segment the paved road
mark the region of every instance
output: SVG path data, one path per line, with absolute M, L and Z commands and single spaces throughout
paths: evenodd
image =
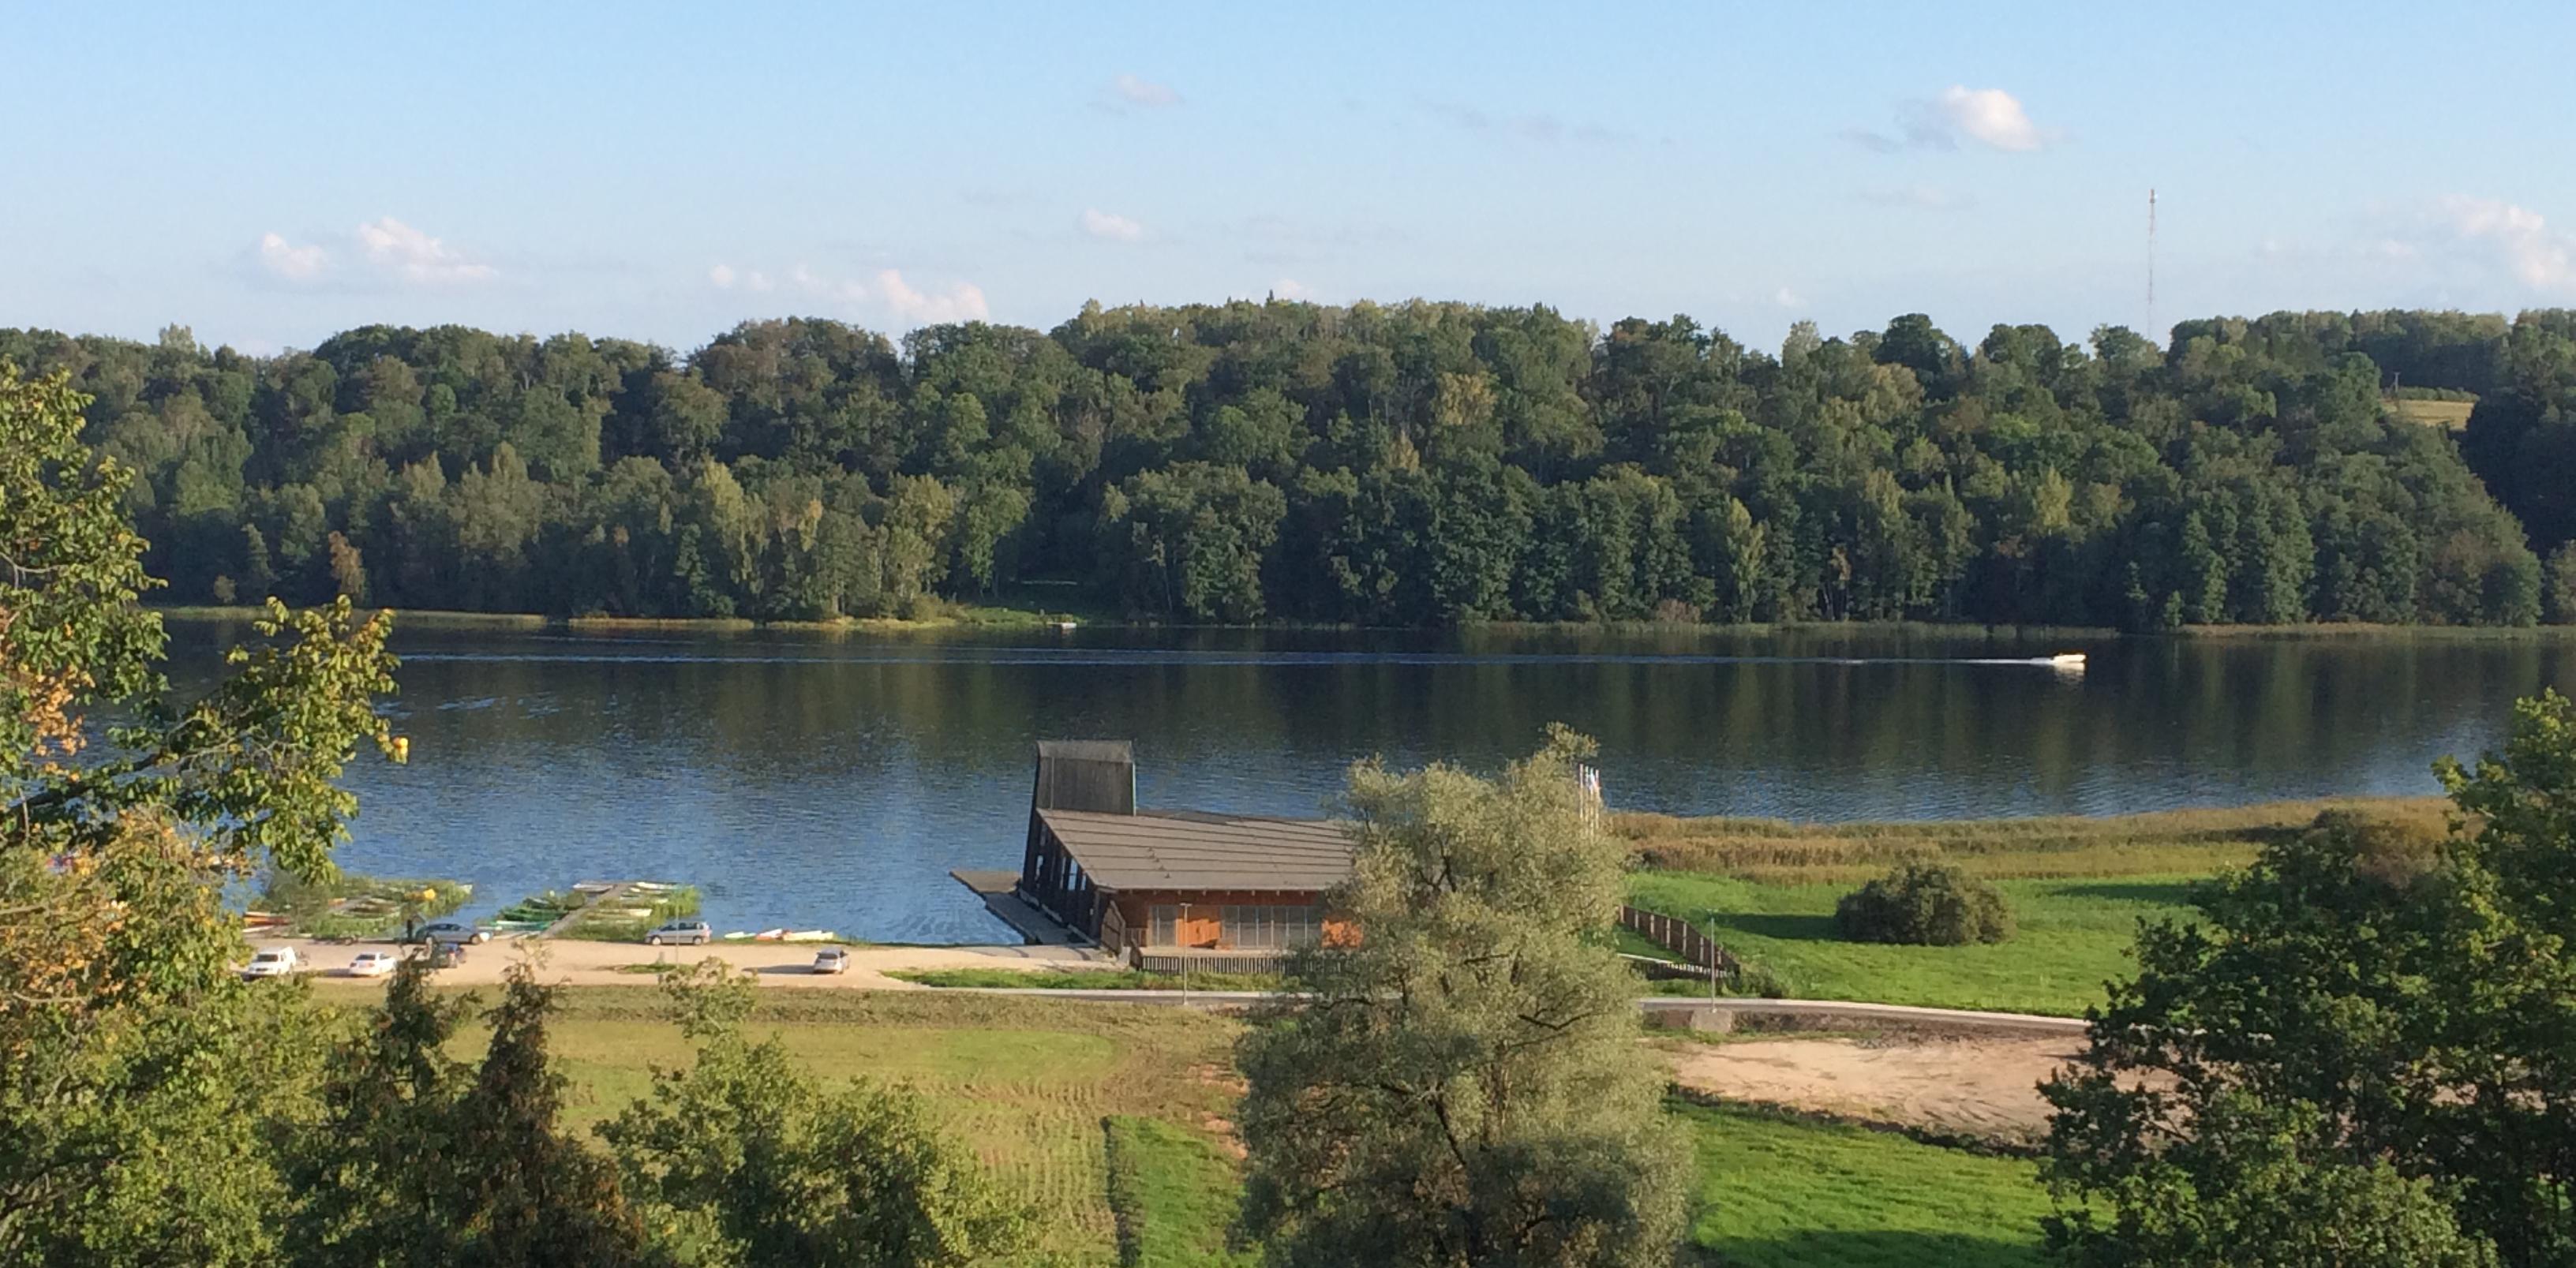
M 656 947 L 567 939 L 503 939 L 470 948 L 466 964 L 438 972 L 442 984 L 483 985 L 498 983 L 507 967 L 525 954 L 537 954 L 544 978 L 576 985 L 638 985 L 651 981 L 637 966 L 693 963 L 712 956 L 757 973 L 764 986 L 882 990 L 934 990 L 885 975 L 889 970 L 951 968 L 1050 970 L 1102 970 L 1116 967 L 1079 948 L 1050 946 L 852 947 L 850 971 L 836 976 L 809 972 L 817 946 L 809 944 L 719 942 L 703 947 Z M 1651 1013 L 1737 1017 L 1753 1016 L 1810 1019 L 1822 1026 L 1844 1023 L 1857 1028 L 1889 1026 L 1982 1033 L 2081 1037 L 2086 1023 L 2072 1018 L 1845 1001 L 1670 996 L 1641 998 L 1638 1005 Z M 939 988 L 1090 1002 L 1242 1009 L 1268 998 L 1264 992 L 1013 988 Z M 300 939 L 256 939 L 256 947 L 293 946 L 307 963 L 306 973 L 331 981 L 367 986 L 370 980 L 346 978 L 345 967 L 357 951 L 385 949 L 384 943 L 318 943 Z
M 1823 1026 L 1846 1022 L 1856 1027 L 1888 1026 L 1994 1034 L 2001 1033 L 2082 1037 L 2087 1024 L 2078 1018 L 1858 1002 L 1727 997 L 1642 997 L 1637 1003 L 1650 1012 L 1704 1012 L 1723 1015 L 1811 1019 Z M 977 987 L 943 989 L 958 992 L 1181 1007 L 1243 1008 L 1271 998 L 1266 992 Z

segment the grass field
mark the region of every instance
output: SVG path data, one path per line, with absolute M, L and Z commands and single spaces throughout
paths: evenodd
M 780 1036 L 791 1052 L 824 1077 L 861 1076 L 911 1085 L 1006 1184 L 1041 1208 L 1051 1251 L 1061 1264 L 1129 1268 L 1244 1268 L 1255 1261 L 1225 1246 L 1238 1190 L 1238 1167 L 1223 1135 L 1236 1091 L 1230 1056 L 1241 1022 L 1188 1010 L 986 996 L 841 992 L 765 992 L 751 1026 Z M 1768 1113 L 1674 1102 L 1672 1112 L 1694 1140 L 1697 1203 L 1690 1236 L 1702 1263 L 1758 1265 L 2029 1264 L 2045 1196 L 2030 1181 L 2030 1164 L 1928 1145 L 1901 1136 Z M 566 988 L 549 1044 L 569 1082 L 566 1117 L 581 1132 L 647 1092 L 652 1068 L 685 1066 L 691 1050 L 662 1012 L 659 992 L 639 987 Z M 366 988 L 321 988 L 323 999 L 373 1000 Z M 480 1056 L 483 1034 L 460 1035 L 459 1055 Z
M 2186 873 L 2210 874 L 2244 865 L 2265 845 L 2306 829 L 2323 810 L 2346 809 L 2438 834 L 2449 803 L 2439 798 L 2345 798 L 2263 803 L 2245 807 L 2179 810 L 2119 816 L 2053 816 L 1987 820 L 1805 824 L 1763 819 L 1614 814 L 1611 829 L 1630 840 L 1647 869 L 1704 872 L 1773 883 L 1858 882 L 1883 873 L 1898 860 L 1929 855 L 1989 877 L 2064 878 Z
M 1751 1109 L 1678 1104 L 1673 1111 L 1693 1134 L 1699 1169 L 1691 1243 L 1708 1261 L 1736 1268 L 1874 1268 L 1937 1264 L 1959 1268 L 2041 1265 L 2036 1222 L 2051 1206 L 2028 1161 L 1974 1154 L 1858 1127 L 1823 1124 Z
M 2456 430 L 2464 429 L 2476 405 L 2474 400 L 2451 401 L 2400 398 L 2387 401 L 2388 406 L 2398 417 L 2409 421 Z
M 1071 1264 L 1202 1263 L 1173 1248 L 1204 1243 L 1208 1202 L 1221 1200 L 1230 1218 L 1234 1172 L 1212 1129 L 1232 1107 L 1231 1048 L 1239 1023 L 1190 1010 L 1109 1006 L 1003 997 L 819 991 L 765 993 L 751 1027 L 777 1033 L 791 1052 L 824 1077 L 862 1076 L 913 1086 L 925 1095 L 940 1118 L 1015 1190 L 1044 1211 L 1049 1250 Z M 639 987 L 566 988 L 561 1016 L 550 1035 L 552 1051 L 569 1080 L 566 1119 L 581 1133 L 648 1092 L 652 1069 L 685 1067 L 692 1050 L 662 1011 L 660 992 Z M 1142 1143 L 1130 1153 L 1130 1224 L 1150 1232 L 1137 1241 L 1163 1257 L 1123 1260 L 1111 1193 L 1107 1124 L 1123 1119 Z M 480 1055 L 484 1035 L 459 1035 L 459 1052 Z
M 1233 1252 L 1226 1243 L 1235 1207 L 1236 1163 L 1204 1133 L 1157 1119 L 1114 1115 L 1104 1121 L 1108 1200 L 1115 1219 L 1121 1263 L 1139 1268 L 1196 1268 L 1257 1263 L 1257 1255 Z
M 2141 918 L 2189 917 L 2191 884 L 2246 865 L 2265 844 L 2305 829 L 2326 809 L 2344 809 L 2403 826 L 2410 834 L 2439 836 L 2448 803 L 2437 799 L 2342 799 L 2096 818 L 2062 817 L 1950 822 L 1807 825 L 1761 820 L 1616 816 L 1612 827 L 1632 839 L 1645 868 L 1631 876 L 1632 904 L 1697 922 L 1741 958 L 1777 973 L 1790 996 L 2070 1015 L 2104 999 L 2104 982 L 2129 972 L 2128 952 Z M 1855 943 L 1839 938 L 1831 920 L 1838 898 L 1903 858 L 1936 857 L 1994 881 L 2014 911 L 2019 929 L 2007 943 L 1965 947 L 1929 947 Z
M 1765 966 L 1780 978 L 1788 996 L 2075 1016 L 2105 997 L 2104 982 L 2129 972 L 2129 952 L 2140 917 L 2191 916 L 2187 900 L 2192 875 L 1997 881 L 2017 919 L 2017 934 L 2004 943 L 1953 947 L 1930 947 L 1846 942 L 1836 932 L 1831 915 L 1849 884 L 1772 885 L 1696 874 L 1644 873 L 1632 878 L 1632 903 L 1695 920 L 1742 960 Z

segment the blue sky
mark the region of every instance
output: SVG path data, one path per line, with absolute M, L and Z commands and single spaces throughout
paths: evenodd
M 1178 302 L 1279 293 L 1333 302 L 1420 296 L 1554 307 L 1592 319 L 1687 313 L 1766 347 L 1801 317 L 1837 334 L 1919 310 L 1971 341 L 1996 321 L 2147 325 L 2145 193 L 2160 192 L 2156 320 L 2301 307 L 2451 306 L 2491 310 L 2576 304 L 2575 8 L 2330 4 L 2088 6 L 1634 5 L 578 5 L 526 1 L 435 6 L 25 4 L 0 23 L 0 114 L 13 124 L 0 166 L 0 324 L 147 337 L 168 321 L 264 353 L 371 321 L 646 337 L 687 351 L 738 320 L 800 313 L 895 330 L 963 316 L 1050 327 L 1088 300 Z

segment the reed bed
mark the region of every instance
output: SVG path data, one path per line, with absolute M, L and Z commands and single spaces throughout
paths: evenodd
M 1609 826 L 1632 842 L 1637 862 L 1643 869 L 1714 874 L 1770 884 L 1855 883 L 1883 873 L 1899 860 L 1933 857 L 1989 879 L 2053 879 L 2156 874 L 2213 874 L 2249 863 L 2265 845 L 2305 830 L 2326 812 L 2343 811 L 2407 837 L 2429 839 L 2446 834 L 2452 807 L 2440 798 L 2332 798 L 2273 802 L 2235 808 L 2198 808 L 2115 816 L 2056 816 L 1980 820 L 1820 824 L 1749 818 L 1616 814 Z

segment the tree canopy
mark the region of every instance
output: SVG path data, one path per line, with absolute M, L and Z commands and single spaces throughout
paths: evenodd
M 87 394 L 85 437 L 133 474 L 117 492 L 178 600 L 318 602 L 337 596 L 410 608 L 781 618 L 914 614 L 929 600 L 979 598 L 1025 578 L 1077 581 L 1138 617 L 1196 622 L 1286 619 L 1417 626 L 1481 620 L 1944 620 L 2129 626 L 2327 621 L 2512 625 L 2576 617 L 2576 554 L 2544 577 L 2541 558 L 2575 534 L 2562 469 L 2576 470 L 2576 314 L 2292 313 L 2183 322 L 2166 350 L 2121 327 L 2073 343 L 2042 326 L 1998 325 L 1973 344 L 1914 314 L 1838 339 L 1802 326 L 1774 355 L 1680 317 L 1596 326 L 1552 311 L 1424 302 L 1336 307 L 1276 302 L 1086 309 L 1049 332 L 973 323 L 924 328 L 901 341 L 822 319 L 748 322 L 689 354 L 626 340 L 367 326 L 274 358 L 204 348 L 175 326 L 156 343 L 0 330 L 0 360 L 70 375 Z M 2394 414 L 2390 391 L 2478 396 L 2460 439 Z
M 1366 762 L 1351 772 L 1347 810 L 1358 847 L 1353 878 L 1327 897 L 1328 918 L 1347 921 L 1357 939 L 1308 949 L 1292 962 L 1289 1003 L 1244 1039 L 1239 1056 L 1250 1087 L 1238 1115 L 1249 1156 L 1243 1226 L 1279 1265 L 1417 1265 L 1426 1268 L 1657 1268 L 1670 1262 L 1685 1212 L 1686 1150 L 1661 1113 L 1664 1072 L 1640 1046 L 1629 975 L 1601 937 L 1622 896 L 1624 847 L 1607 835 L 1577 784 L 1575 765 L 1590 743 L 1556 728 L 1547 747 L 1492 782 L 1444 765 L 1401 776 Z
M 2441 771 L 2462 819 L 2447 841 L 2411 841 L 2393 829 L 2332 815 L 2303 837 L 2270 847 L 2252 869 L 2205 896 L 2206 922 L 2149 926 L 2138 941 L 2139 971 L 2094 1018 L 2088 1052 L 2044 1091 L 2056 1108 L 2046 1172 L 2055 1189 L 2082 1205 L 2052 1223 L 2050 1239 L 2080 1264 L 2563 1264 L 2576 1254 L 2576 958 L 2576 707 L 2553 693 L 2520 705 L 2506 748 L 2469 770 L 2447 761 Z
M 82 398 L 59 376 L 31 382 L 0 365 L 0 1262 L 12 1264 L 365 1266 L 836 1262 L 933 1267 L 1022 1247 L 1024 1226 L 974 1162 L 932 1131 L 910 1092 L 870 1088 L 827 1092 L 789 1064 L 782 1050 L 728 1033 L 608 1134 L 626 1157 L 591 1148 L 561 1124 L 565 1080 L 548 1049 L 556 993 L 522 960 L 483 1019 L 491 1035 L 478 1065 L 452 1055 L 458 1024 L 474 1001 L 434 995 L 415 960 L 400 967 L 381 1008 L 361 1018 L 315 1005 L 300 982 L 245 984 L 234 970 L 250 951 L 223 888 L 260 868 L 323 875 L 357 802 L 337 781 L 362 744 L 402 759 L 376 701 L 392 687 L 386 614 L 359 621 L 346 594 L 315 610 L 291 614 L 274 600 L 228 676 L 196 700 L 172 700 L 160 675 L 161 625 L 133 601 L 152 586 L 124 511 L 128 471 L 79 443 Z M 639 1212 L 693 1216 L 712 1201 L 727 1242 L 690 1241 L 703 1221 L 645 1222 Z M 714 1177 L 695 1169 L 699 1150 L 734 1168 Z M 132 720 L 103 726 L 93 710 Z

